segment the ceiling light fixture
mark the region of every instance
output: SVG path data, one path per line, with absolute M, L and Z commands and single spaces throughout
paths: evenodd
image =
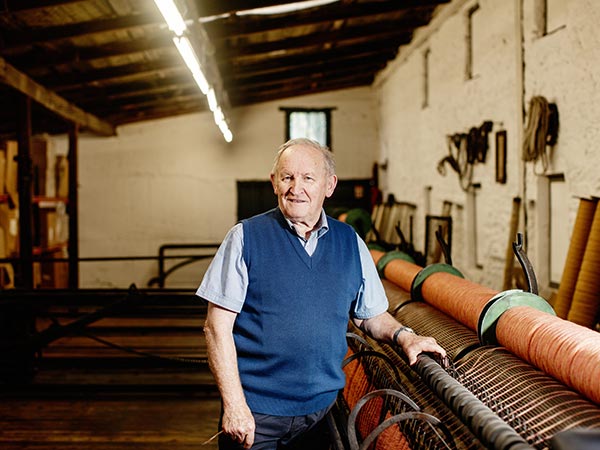
M 226 142 L 231 142 L 233 137 L 221 108 L 218 103 L 217 96 L 214 88 L 210 84 L 206 77 L 199 59 L 189 38 L 183 34 L 187 31 L 187 26 L 179 10 L 173 0 L 154 0 L 154 1 L 164 18 L 169 28 L 175 35 L 173 41 L 200 90 L 207 98 L 209 107 L 212 112 L 216 124 L 219 128 Z
M 178 9 L 172 0 L 155 0 L 155 3 L 159 9 L 165 20 L 170 30 L 174 32 L 177 36 L 181 36 L 187 28 L 185 22 Z

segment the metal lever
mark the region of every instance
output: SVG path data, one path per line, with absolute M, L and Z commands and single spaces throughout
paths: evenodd
M 519 232 L 517 235 L 517 241 L 512 243 L 514 253 L 518 260 L 521 266 L 525 276 L 528 286 L 528 291 L 533 294 L 538 295 L 538 286 L 534 270 L 523 248 L 523 234 Z
M 444 255 L 445 263 L 451 266 L 452 265 L 452 261 L 450 248 L 448 244 L 444 239 L 442 233 L 442 226 L 439 226 L 435 233 L 436 238 L 439 244 Z
M 400 244 L 401 248 L 406 248 L 408 243 L 400 227 L 400 221 L 398 221 L 395 226 L 395 230 L 397 234 L 400 239 Z

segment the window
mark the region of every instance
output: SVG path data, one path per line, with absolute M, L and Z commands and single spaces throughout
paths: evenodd
M 334 108 L 311 109 L 299 108 L 279 108 L 286 113 L 286 140 L 297 138 L 308 138 L 316 141 L 331 148 L 331 112 Z

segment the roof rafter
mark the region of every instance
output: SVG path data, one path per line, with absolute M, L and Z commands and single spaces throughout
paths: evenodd
M 81 109 L 57 94 L 47 89 L 10 65 L 4 59 L 0 57 L 0 81 L 5 84 L 26 95 L 54 113 L 67 120 L 78 124 L 82 127 L 101 135 L 109 136 L 115 134 L 115 128 L 109 123 Z

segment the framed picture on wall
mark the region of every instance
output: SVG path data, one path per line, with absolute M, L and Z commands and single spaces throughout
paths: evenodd
M 506 161 L 507 143 L 506 145 L 507 135 L 506 130 L 501 130 L 495 133 L 496 155 L 496 182 L 504 184 L 506 181 Z

